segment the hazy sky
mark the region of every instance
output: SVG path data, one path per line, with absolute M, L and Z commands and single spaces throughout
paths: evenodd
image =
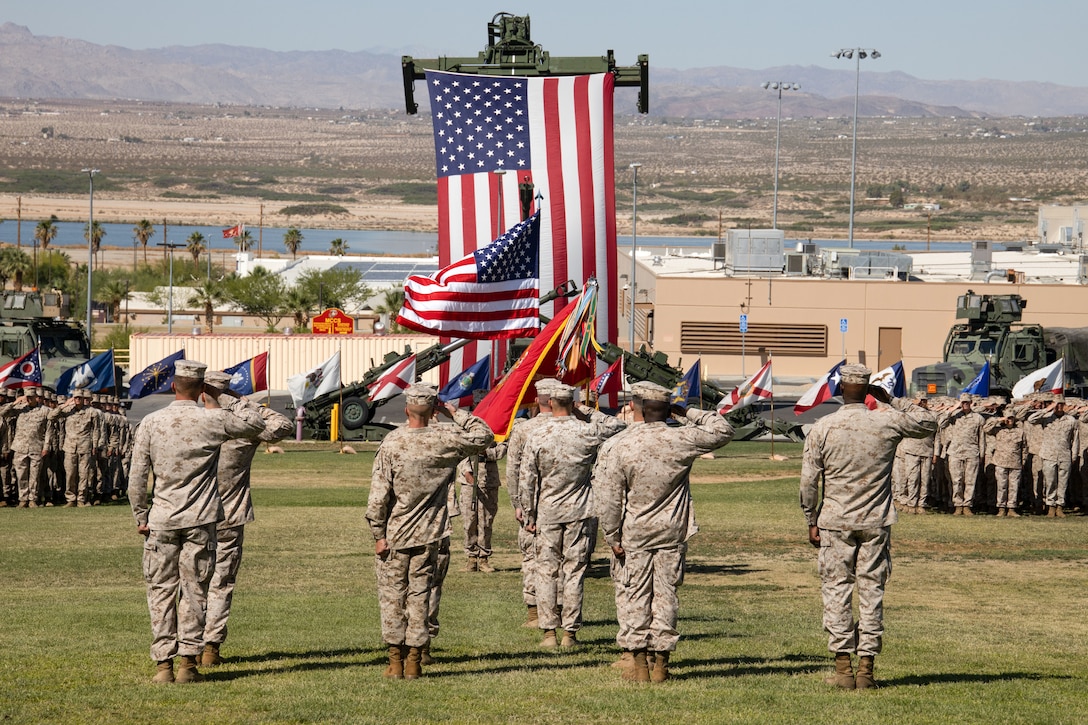
M 720 65 L 757 69 L 796 64 L 850 68 L 852 62 L 829 57 L 839 47 L 876 47 L 884 57 L 862 62 L 863 70 L 900 71 L 924 79 L 991 79 L 1048 81 L 1073 86 L 1088 86 L 1081 31 L 1088 25 L 1088 3 L 1083 0 L 987 0 L 912 0 L 896 3 L 836 0 L 691 0 L 682 3 L 663 0 L 549 0 L 531 3 L 413 0 L 81 0 L 0 0 L 0 20 L 27 26 L 37 35 L 53 35 L 136 48 L 225 43 L 276 50 L 378 50 L 416 54 L 473 55 L 486 45 L 486 24 L 499 9 L 531 16 L 533 40 L 555 55 L 598 55 L 612 47 L 620 64 L 633 64 L 639 53 L 649 53 L 652 66 L 684 69 Z

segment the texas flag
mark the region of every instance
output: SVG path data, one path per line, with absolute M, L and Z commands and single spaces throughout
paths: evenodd
M 0 388 L 11 389 L 38 387 L 42 386 L 42 373 L 39 355 L 39 349 L 36 347 L 26 354 L 16 359 L 0 368 Z
M 840 369 L 846 362 L 845 358 L 825 374 L 798 400 L 794 407 L 794 415 L 799 415 L 823 403 L 839 393 L 841 379 Z

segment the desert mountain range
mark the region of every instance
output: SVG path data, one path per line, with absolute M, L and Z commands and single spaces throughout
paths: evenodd
M 0 97 L 30 99 L 132 99 L 181 103 L 285 106 L 371 110 L 404 108 L 399 54 L 387 52 L 305 51 L 284 52 L 224 45 L 174 46 L 158 49 L 136 50 L 32 33 L 28 28 L 8 22 L 0 26 Z M 690 118 L 747 118 L 774 117 L 778 96 L 759 87 L 763 81 L 780 80 L 802 84 L 802 91 L 790 93 L 782 113 L 795 117 L 839 117 L 853 114 L 854 68 L 834 70 L 811 66 L 784 66 L 757 70 L 725 67 L 680 70 L 656 67 L 651 54 L 651 115 Z M 862 70 L 860 116 L 1064 116 L 1088 114 L 1088 89 L 1047 83 L 992 80 L 938 81 L 919 79 L 904 73 Z M 616 108 L 618 114 L 635 113 L 635 95 L 632 89 L 618 89 Z M 417 100 L 425 111 L 425 94 L 417 90 Z M 463 55 L 473 55 L 480 49 L 466 46 Z M 416 57 L 435 57 L 421 50 Z M 635 60 L 618 58 L 622 64 Z

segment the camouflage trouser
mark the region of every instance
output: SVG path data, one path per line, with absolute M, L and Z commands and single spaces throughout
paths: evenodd
M 901 460 L 901 474 L 904 486 L 903 501 L 906 506 L 923 506 L 929 493 L 932 470 L 932 457 L 928 455 L 920 456 L 906 453 Z
M 624 587 L 624 569 L 625 559 L 617 557 L 613 552 L 610 559 L 609 573 L 613 583 L 615 601 L 619 630 L 617 636 L 617 642 L 621 642 L 629 630 L 624 613 L 628 607 L 628 599 Z
M 214 567 L 216 546 L 215 523 L 197 527 L 171 530 L 152 530 L 144 545 L 143 567 L 153 638 L 150 652 L 152 660 L 161 661 L 179 655 L 196 655 L 202 652 L 208 589 Z
M 679 603 L 677 589 L 683 583 L 686 543 L 676 547 L 635 552 L 627 551 L 622 568 L 622 575 L 626 601 L 621 609 L 617 599 L 619 627 L 616 643 L 624 650 L 649 649 L 653 651 L 673 651 L 680 636 L 676 628 Z
M 1031 458 L 1030 468 L 1031 484 L 1029 488 L 1032 504 L 1036 506 L 1041 507 L 1045 505 L 1046 493 L 1045 483 L 1043 473 L 1043 466 L 1044 462 L 1042 458 L 1039 454 L 1034 454 Z
M 498 509 L 498 488 L 479 488 L 472 484 L 461 484 L 460 506 L 465 535 L 465 552 L 470 557 L 488 557 L 492 554 L 491 542 L 494 519 Z
M 979 457 L 969 458 L 958 458 L 950 457 L 948 462 L 952 488 L 952 502 L 955 507 L 970 507 L 972 504 L 979 466 Z
M 828 649 L 832 652 L 855 652 L 859 655 L 878 655 L 882 649 L 883 621 L 883 598 L 885 585 L 891 573 L 891 530 L 889 526 L 855 531 L 820 530 L 821 543 L 818 560 L 824 609 L 823 624 L 829 635 Z M 857 586 L 859 611 L 858 621 L 854 621 L 852 605 L 855 582 Z
M 227 637 L 227 624 L 237 575 L 243 555 L 244 526 L 217 528 L 217 542 L 214 571 L 212 575 L 208 592 L 206 622 L 204 632 L 204 642 L 223 643 Z
M 15 498 L 17 494 L 17 488 L 13 468 L 9 457 L 11 453 L 0 452 L 0 486 L 2 486 L 2 495 L 4 499 Z
M 388 645 L 406 645 L 412 647 L 421 647 L 429 644 L 428 621 L 431 585 L 434 578 L 440 542 L 435 541 L 424 545 L 389 551 L 385 560 L 376 557 L 375 562 L 383 641 Z
M 906 484 L 904 476 L 904 455 L 897 452 L 893 460 L 892 475 L 892 489 L 893 499 L 895 503 L 906 504 Z
M 89 503 L 93 499 L 95 466 L 93 454 L 89 451 L 85 452 L 79 452 L 67 451 L 65 455 L 66 483 L 65 497 L 67 502 Z
M 18 492 L 19 502 L 37 502 L 41 496 L 41 464 L 42 460 L 40 451 L 21 452 L 15 451 L 13 460 Z
M 997 487 L 996 496 L 996 504 L 998 508 L 1016 509 L 1021 475 L 1021 469 L 1017 468 L 1010 469 L 995 465 L 995 475 Z
M 1056 461 L 1043 458 L 1041 467 L 1045 494 L 1044 505 L 1049 506 L 1064 506 L 1071 464 L 1070 460 Z
M 537 606 L 537 596 L 535 580 L 536 556 L 535 535 L 519 524 L 518 535 L 518 545 L 522 555 L 522 563 L 523 601 L 528 606 Z
M 435 568 L 428 601 L 427 629 L 431 640 L 439 634 L 440 627 L 439 614 L 440 603 L 444 581 L 448 572 L 451 556 L 450 537 L 446 536 L 440 542 L 435 564 Z
M 581 628 L 584 581 L 589 559 L 590 533 L 590 519 L 563 523 L 539 525 L 536 537 L 536 583 L 539 625 L 541 629 L 547 630 L 561 628 L 566 631 L 574 632 Z M 560 586 L 562 587 L 562 621 L 559 616 Z

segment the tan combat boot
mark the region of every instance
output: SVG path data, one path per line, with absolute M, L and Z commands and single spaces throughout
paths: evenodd
M 654 656 L 653 666 L 650 675 L 651 681 L 655 683 L 662 683 L 669 679 L 669 672 L 668 667 L 670 652 L 666 651 L 657 651 Z
M 537 605 L 527 605 L 527 621 L 521 626 L 536 629 L 539 625 L 539 617 Z
M 1020 517 L 1020 515 L 1015 508 L 1009 507 L 1006 511 L 1006 517 Z
M 173 668 L 173 659 L 166 659 L 158 662 L 155 675 L 151 681 L 156 684 L 175 683 L 175 678 Z
M 477 557 L 473 557 L 469 556 L 467 560 L 466 565 L 460 570 L 463 572 L 474 572 L 478 571 L 478 561 Z
M 540 642 L 540 647 L 547 648 L 553 648 L 558 647 L 558 643 L 555 629 L 545 630 L 544 639 Z
M 1064 513 L 1063 506 L 1054 506 L 1054 516 L 1057 518 L 1065 518 L 1066 515 Z
M 207 667 L 222 664 L 223 661 L 220 655 L 220 643 L 205 643 L 203 652 L 200 658 L 200 665 Z
M 422 649 L 419 647 L 409 647 L 406 659 L 404 663 L 404 679 L 411 680 L 421 677 L 422 673 Z
M 489 557 L 485 556 L 481 556 L 478 560 L 478 571 L 485 573 L 493 573 L 496 571 L 493 566 L 490 565 L 489 561 Z
M 1054 518 L 1056 515 L 1055 511 L 1056 507 L 1052 506 L 1048 506 L 1047 509 L 1046 517 L 1050 518 Z
M 963 507 L 961 506 L 956 506 L 954 511 L 953 514 L 955 516 L 963 515 Z
M 566 648 L 576 647 L 579 643 L 577 640 L 575 631 L 564 631 L 560 646 Z
M 621 676 L 624 680 L 640 683 L 650 682 L 651 678 L 647 663 L 647 653 L 645 649 L 640 649 L 632 653 L 632 666 L 624 670 Z
M 835 658 L 835 672 L 833 676 L 825 680 L 827 683 L 843 689 L 855 689 L 856 685 L 851 658 L 851 654 L 847 652 L 837 652 Z
M 430 648 L 429 644 L 421 648 L 421 665 L 432 665 L 435 661 L 431 655 Z
M 387 667 L 383 673 L 383 677 L 389 679 L 404 679 L 404 664 L 400 645 L 388 645 L 388 658 L 389 662 Z
M 856 689 L 873 689 L 877 687 L 873 674 L 875 660 L 874 656 L 860 656 L 856 678 Z
M 197 670 L 197 655 L 183 655 L 177 672 L 175 678 L 175 683 L 189 683 L 204 682 L 205 676 Z
M 633 662 L 634 653 L 628 650 L 624 650 L 619 659 L 611 664 L 612 668 L 627 669 L 631 667 Z

